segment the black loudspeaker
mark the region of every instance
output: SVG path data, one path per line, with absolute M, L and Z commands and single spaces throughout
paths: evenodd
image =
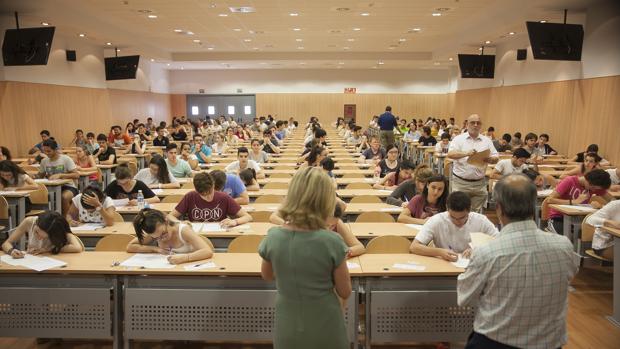
M 66 50 L 66 60 L 69 61 L 75 62 L 76 60 L 76 51 L 74 50 Z
M 517 61 L 526 60 L 527 56 L 527 49 L 518 49 L 517 52 Z

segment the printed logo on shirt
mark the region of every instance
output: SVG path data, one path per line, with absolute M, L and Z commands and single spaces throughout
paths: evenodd
M 60 165 L 52 166 L 49 165 L 45 167 L 45 173 L 49 176 L 55 174 L 60 174 L 65 173 L 65 169 L 64 165 Z
M 193 208 L 190 212 L 190 216 L 192 221 L 219 221 L 223 215 L 223 210 L 218 205 L 212 209 L 207 208 L 203 209 L 197 207 Z

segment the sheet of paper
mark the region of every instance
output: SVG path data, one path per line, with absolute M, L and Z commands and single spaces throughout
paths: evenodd
M 129 203 L 129 199 L 127 198 L 124 199 L 112 200 L 115 207 L 123 207 L 128 205 Z
M 222 228 L 219 223 L 203 223 L 203 232 L 224 232 L 228 230 L 226 228 Z
M 204 228 L 204 223 L 191 223 L 192 230 L 197 233 L 201 232 Z
M 372 178 L 364 178 L 364 182 L 369 183 L 370 183 L 374 184 L 376 181 L 376 179 Z
M 16 266 L 20 266 L 38 271 L 42 271 L 54 268 L 65 266 L 67 263 L 53 258 L 47 257 L 43 257 L 27 254 L 23 258 L 15 259 L 8 255 L 4 255 L 0 257 L 1 261 L 10 265 Z
M 392 192 L 392 190 L 377 190 L 377 192 L 387 194 L 391 194 Z
M 416 264 L 402 263 L 396 263 L 391 267 L 395 269 L 414 270 L 419 271 L 423 271 L 427 268 L 425 266 Z
M 486 149 L 486 150 L 478 152 L 468 157 L 467 162 L 468 163 L 474 166 L 482 168 L 487 166 L 487 164 L 484 160 L 489 157 L 490 153 L 490 149 Z
M 141 267 L 151 269 L 157 268 L 168 269 L 173 268 L 176 266 L 169 263 L 167 259 L 169 257 L 166 255 L 156 254 L 138 253 L 131 257 L 121 263 L 120 265 L 126 267 Z
M 352 262 L 347 261 L 347 265 L 348 269 L 355 269 L 360 268 L 360 265 L 358 263 Z
M 151 189 L 152 191 L 155 195 L 159 195 L 163 193 L 163 189 Z
M 597 210 L 595 209 L 588 205 L 589 206 L 570 205 L 559 205 L 557 206 L 567 209 L 571 209 L 586 212 L 593 212 Z
M 190 271 L 200 270 L 217 268 L 217 266 L 214 262 L 210 261 L 208 262 L 202 263 L 198 262 L 195 264 L 184 266 L 184 269 Z
M 543 190 L 539 190 L 537 195 L 540 197 L 546 197 L 550 195 L 553 191 L 553 189 L 547 189 Z
M 100 223 L 84 223 L 79 226 L 75 227 L 71 227 L 71 230 L 74 231 L 93 231 L 104 227 L 104 224 Z
M 423 225 L 417 224 L 406 224 L 407 227 L 418 230 L 418 231 L 422 229 Z
M 398 207 L 393 207 L 395 208 L 381 208 L 380 211 L 383 212 L 388 212 L 397 213 L 401 211 L 402 210 Z
M 17 192 L 15 191 L 0 191 L 0 195 L 9 195 L 14 194 Z
M 38 179 L 34 179 L 35 183 L 44 183 L 48 182 L 48 180 L 44 178 L 40 178 Z
M 465 269 L 466 268 L 467 268 L 470 262 L 470 259 L 468 258 L 464 258 L 460 253 L 456 262 L 452 262 L 451 264 L 452 264 L 456 267 Z

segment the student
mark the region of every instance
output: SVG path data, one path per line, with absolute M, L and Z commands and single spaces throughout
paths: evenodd
M 97 170 L 97 165 L 95 160 L 91 153 L 90 154 L 86 145 L 76 147 L 76 155 L 75 162 L 77 171 L 93 171 Z M 89 176 L 90 181 L 98 181 L 98 173 L 95 173 Z
M 503 134 L 501 138 L 493 141 L 493 144 L 495 148 L 498 152 L 511 152 L 513 148 L 512 149 L 511 142 L 512 137 L 510 134 L 506 133 L 504 134 Z
M 322 160 L 326 158 L 328 156 L 328 152 L 326 148 L 324 148 L 321 146 L 314 146 L 308 154 L 306 158 L 306 162 L 301 166 L 304 167 L 319 167 Z
M 147 131 L 152 135 L 154 130 L 156 130 L 156 126 L 154 122 L 152 117 L 148 117 L 147 120 L 146 124 L 144 125 Z
M 245 147 L 239 147 L 237 150 L 237 161 L 235 161 L 226 166 L 225 171 L 226 173 L 230 173 L 237 174 L 241 171 L 247 168 L 251 168 L 255 170 L 257 178 L 265 178 L 265 174 L 263 173 L 259 164 L 252 160 L 249 160 L 249 150 Z
M 436 143 L 435 148 L 435 154 L 440 155 L 440 154 L 444 154 L 444 155 L 448 153 L 450 141 L 451 139 L 450 134 L 446 132 L 443 132 L 440 137 L 440 142 Z
M 373 188 L 377 189 L 386 190 L 394 190 L 401 184 L 411 179 L 412 173 L 415 167 L 411 161 L 407 160 L 403 160 L 397 170 L 393 172 L 389 172 L 386 176 L 373 185 Z
M 214 141 L 212 145 L 211 144 L 212 151 L 216 153 L 220 156 L 225 153 L 228 149 L 228 145 L 222 135 L 218 133 L 214 135 Z
M 115 174 L 115 180 L 113 181 L 106 187 L 105 192 L 112 200 L 129 199 L 128 206 L 138 206 L 137 197 L 139 192 L 141 191 L 144 197 L 146 203 L 157 203 L 161 201 L 146 184 L 141 181 L 133 179 L 130 171 L 126 164 L 123 164 L 116 167 Z
M 0 147 L 0 161 L 7 160 L 11 161 L 12 159 L 12 157 L 10 151 L 7 147 L 1 146 Z
M 211 258 L 213 255 L 213 245 L 208 239 L 195 233 L 190 224 L 183 223 L 176 221 L 169 221 L 161 211 L 145 208 L 138 213 L 133 221 L 133 225 L 136 236 L 127 246 L 127 252 L 132 253 L 155 253 L 169 255 L 168 262 L 172 264 L 179 264 L 199 261 Z
M 158 126 L 156 130 L 157 135 L 158 136 L 153 139 L 153 146 L 164 147 L 168 146 L 169 142 L 170 143 L 169 139 L 165 136 L 165 131 L 164 133 L 165 128 L 161 126 Z
M 20 167 L 16 164 L 9 160 L 2 160 L 0 163 L 0 190 L 4 191 L 25 190 L 37 190 L 38 187 L 34 180 Z
M 238 125 L 235 129 L 234 135 L 236 136 L 239 141 L 245 141 L 250 139 L 251 138 L 249 134 L 248 135 L 244 129 L 245 123 L 244 126 Z
M 132 143 L 129 149 L 128 153 L 131 154 L 144 155 L 146 151 L 146 141 L 143 141 L 137 134 L 133 136 L 132 137 Z
M 384 178 L 388 173 L 397 172 L 400 167 L 399 154 L 399 150 L 396 146 L 392 144 L 387 146 L 386 151 L 387 155 L 378 163 L 375 169 L 375 177 Z
M 135 124 L 132 122 L 126 124 L 125 132 L 130 138 L 134 136 L 135 134 Z
M 168 168 L 166 162 L 162 156 L 154 154 L 149 162 L 149 167 L 140 170 L 133 178 L 146 184 L 150 188 L 169 189 L 180 188 L 180 184 Z
M 274 344 L 274 348 L 348 348 L 347 332 L 339 297 L 345 300 L 350 296 L 352 288 L 346 261 L 349 250 L 341 237 L 328 230 L 326 222 L 335 212 L 335 192 L 328 177 L 321 169 L 308 167 L 298 171 L 293 178 L 284 202 L 280 207 L 279 214 L 287 224 L 271 228 L 267 236 L 260 244 L 258 252 L 262 258 L 261 275 L 266 281 L 273 281 L 277 276 L 278 299 L 282 300 L 276 302 Z
M 104 223 L 105 226 L 113 226 L 115 219 L 115 209 L 112 198 L 106 196 L 100 188 L 98 184 L 92 184 L 87 187 L 79 194 L 73 198 L 67 214 L 66 218 L 70 226 L 78 226 L 82 223 Z
M 219 222 L 222 227 L 232 227 L 250 222 L 252 218 L 243 208 L 228 195 L 214 189 L 214 181 L 211 175 L 207 173 L 198 173 L 193 179 L 195 191 L 188 192 L 168 216 L 170 220 L 177 220 L 184 216 L 193 222 Z
M 613 169 L 607 169 L 606 172 L 610 174 L 611 184 L 610 191 L 617 192 L 615 191 L 620 191 L 620 167 Z
M 418 131 L 417 126 L 415 122 L 411 122 L 413 123 L 410 123 L 408 131 L 404 134 L 404 140 L 408 141 L 417 142 L 421 136 L 421 133 Z
M 204 143 L 202 135 L 196 134 L 193 139 L 194 139 L 194 144 L 191 149 L 191 153 L 196 156 L 200 164 L 210 163 L 212 153 L 212 149 L 205 144 Z
M 362 127 L 358 126 L 354 126 L 352 129 L 352 132 L 349 138 L 346 139 L 347 143 L 347 145 L 358 146 L 362 141 Z
M 516 173 L 521 173 L 529 167 L 526 163 L 529 158 L 530 160 L 530 154 L 526 150 L 522 148 L 517 148 L 510 159 L 505 159 L 498 161 L 494 168 L 493 172 L 490 177 L 494 179 L 498 179 L 509 174 Z
M 116 125 L 112 127 L 110 133 L 107 138 L 108 143 L 117 147 L 121 147 L 125 145 L 131 145 L 131 139 L 128 133 L 122 131 L 121 126 Z M 100 139 L 99 135 L 96 139 L 101 147 Z
M 555 188 L 558 182 L 559 181 L 552 176 L 546 174 L 542 174 L 532 169 L 526 169 L 521 172 L 532 180 L 536 186 L 538 190 L 543 190 L 549 188 Z
M 109 146 L 105 135 L 100 133 L 97 137 L 97 142 L 99 146 L 98 151 L 94 155 L 100 165 L 109 165 L 116 164 L 117 162 L 115 149 Z
M 191 151 L 191 147 L 189 143 L 182 143 L 181 146 L 181 154 L 177 156 L 181 160 L 183 160 L 187 162 L 192 170 L 198 170 L 199 168 L 199 163 L 198 159 L 195 154 L 194 155 Z
M 257 181 L 256 174 L 255 170 L 251 168 L 246 169 L 239 172 L 239 177 L 245 186 L 247 191 L 259 191 L 260 187 Z
M 560 182 L 549 196 L 547 200 L 548 204 L 576 205 L 589 203 L 593 208 L 599 208 L 602 206 L 596 201 L 590 201 L 592 196 L 599 196 L 608 202 L 614 199 L 607 191 L 612 183 L 609 174 L 601 169 L 595 169 L 581 177 L 573 176 L 567 177 Z M 563 234 L 563 214 L 551 208 L 549 212 L 548 230 L 559 234 Z
M 428 179 L 424 188 L 421 194 L 417 194 L 408 204 L 405 208 L 403 208 L 398 218 L 398 222 L 404 223 L 423 224 L 431 217 L 438 213 L 446 211 L 446 203 L 448 195 L 448 181 L 442 174 Z
M 333 173 L 334 167 L 335 169 L 335 164 L 332 158 L 328 157 L 324 157 L 320 162 L 320 166 L 323 170 L 330 178 L 335 189 L 338 187 L 335 176 Z
M 543 155 L 557 155 L 557 153 L 548 143 L 549 139 L 549 135 L 544 133 L 539 136 L 537 147 L 542 154 Z
M 174 178 L 185 178 L 192 177 L 192 170 L 188 162 L 178 157 L 177 151 L 178 147 L 176 143 L 170 143 L 166 148 L 166 165 Z
M 427 256 L 438 257 L 448 261 L 456 261 L 459 253 L 468 259 L 471 254 L 471 249 L 469 245 L 471 241 L 470 232 L 480 232 L 494 237 L 498 235 L 498 231 L 494 224 L 484 215 L 477 213 L 471 211 L 471 200 L 467 194 L 462 192 L 454 191 L 448 196 L 446 204 L 448 211 L 433 215 L 424 225 L 415 238 L 410 247 L 411 253 Z M 435 247 L 426 246 L 433 240 Z
M 610 260 L 614 260 L 613 248 L 614 250 L 614 239 L 612 235 L 602 230 L 601 227 L 608 227 L 616 229 L 620 229 L 620 200 L 615 200 L 608 203 L 599 210 L 591 215 L 586 219 L 586 223 L 595 227 L 595 231 L 592 242 L 592 248 L 597 255 Z
M 359 158 L 359 163 L 371 163 L 376 164 L 384 158 L 386 157 L 386 152 L 384 148 L 382 148 L 378 138 L 375 136 L 371 136 L 369 144 L 369 148 L 365 150 Z
M 29 154 L 38 154 L 42 152 L 43 141 L 44 142 L 49 139 L 54 139 L 50 136 L 50 132 L 47 130 L 42 130 L 40 133 L 41 141 L 33 146 L 34 147 L 29 150 Z
M 431 131 L 430 127 L 426 126 L 425 125 L 422 129 L 422 136 L 418 139 L 419 145 L 424 146 L 434 146 L 437 144 L 437 140 L 431 135 Z
M 407 120 L 403 118 L 404 119 L 400 119 L 399 122 L 398 131 L 403 135 L 404 135 L 409 131 L 409 127 L 407 125 Z
M 152 141 L 153 137 L 151 137 L 150 132 L 150 131 L 146 129 L 145 125 L 141 123 L 139 123 L 137 127 L 137 132 L 135 136 L 139 138 L 142 142 Z
M 434 176 L 433 172 L 426 163 L 417 166 L 411 179 L 400 184 L 390 195 L 386 200 L 386 203 L 397 206 L 406 207 L 411 199 L 417 194 L 422 193 L 425 187 L 427 180 Z
M 60 153 L 58 146 L 55 140 L 49 139 L 43 142 L 42 151 L 47 157 L 41 160 L 38 176 L 40 178 L 46 178 L 51 180 L 62 179 L 67 179 L 72 180 L 67 184 L 61 186 L 62 196 L 62 205 L 61 205 L 63 214 L 66 214 L 67 210 L 70 205 L 72 198 L 78 194 L 79 192 L 77 188 L 76 181 L 80 176 L 73 160 L 68 156 Z
M 600 163 L 602 159 L 597 153 L 585 153 L 584 160 L 582 164 L 575 167 L 571 169 L 566 171 L 560 175 L 560 180 L 570 176 L 583 176 L 587 173 L 595 169 L 601 169 Z
M 486 136 L 492 140 L 492 141 L 496 140 L 495 134 L 495 130 L 493 126 L 490 126 L 487 130 L 487 131 L 485 135 Z
M 79 129 L 78 128 L 75 132 L 74 138 L 72 140 L 69 144 L 69 146 L 73 146 L 80 147 L 86 144 L 86 140 L 84 136 L 83 130 Z
M 177 129 L 171 134 L 172 139 L 175 141 L 186 141 L 188 137 L 184 126 L 183 125 L 179 125 L 175 128 Z
M 54 211 L 46 211 L 37 217 L 26 217 L 2 244 L 2 249 L 4 253 L 11 256 L 16 259 L 25 257 L 26 253 L 36 255 L 50 253 L 54 254 L 63 253 L 78 253 L 83 251 L 84 247 L 79 238 L 72 234 L 69 224 L 62 215 Z M 26 251 L 22 251 L 15 247 L 25 235 L 28 242 Z
M 598 145 L 596 144 L 590 144 L 586 149 L 586 151 L 578 153 L 571 159 L 571 162 L 584 162 L 585 158 L 585 154 L 590 153 L 598 153 L 599 149 Z
M 235 174 L 228 174 L 220 170 L 215 170 L 210 172 L 210 175 L 213 177 L 215 190 L 223 192 L 227 194 L 231 197 L 240 205 L 248 205 L 250 201 L 248 192 L 243 182 L 240 177 Z
M 251 150 L 248 155 L 248 159 L 260 164 L 267 163 L 269 160 L 269 156 L 263 149 L 262 151 L 260 140 L 259 140 L 255 138 L 251 140 Z
M 88 151 L 89 154 L 95 154 L 99 148 L 99 145 L 96 140 L 95 135 L 95 134 L 91 132 L 87 132 L 85 146 Z
M 513 149 L 516 148 L 518 148 L 523 146 L 523 142 L 521 138 L 522 136 L 523 135 L 519 132 L 515 132 L 513 136 L 511 141 L 511 145 Z
M 536 164 L 542 163 L 543 159 L 543 154 L 542 150 L 537 147 L 538 137 L 535 133 L 528 133 L 525 137 L 525 141 L 522 147 L 524 149 L 530 154 L 530 158 L 528 162 Z

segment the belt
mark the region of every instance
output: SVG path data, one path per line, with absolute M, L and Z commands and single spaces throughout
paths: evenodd
M 453 172 L 452 171 L 452 175 L 459 179 L 460 179 L 467 182 L 477 182 L 483 180 L 484 180 L 484 178 L 478 179 L 468 179 L 461 177 L 457 175 Z

